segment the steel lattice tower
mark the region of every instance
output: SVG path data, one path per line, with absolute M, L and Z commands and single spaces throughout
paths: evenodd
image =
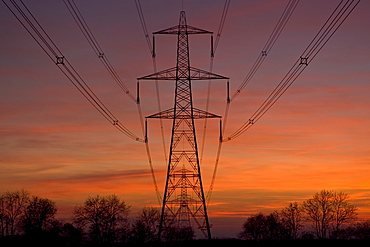
M 137 80 L 176 80 L 174 107 L 149 116 L 146 118 L 152 118 L 173 119 L 172 132 L 169 154 L 169 159 L 160 222 L 158 237 L 161 239 L 161 234 L 165 227 L 170 226 L 176 227 L 181 229 L 195 226 L 201 230 L 206 238 L 211 239 L 210 225 L 208 219 L 206 204 L 203 187 L 198 152 L 194 119 L 215 118 L 221 117 L 193 107 L 191 80 L 229 79 L 229 78 L 195 68 L 190 66 L 189 55 L 189 49 L 188 34 L 212 34 L 212 32 L 197 28 L 187 25 L 185 11 L 180 11 L 179 25 L 152 33 L 155 34 L 170 34 L 178 36 L 177 45 L 177 63 L 175 67 L 139 78 Z

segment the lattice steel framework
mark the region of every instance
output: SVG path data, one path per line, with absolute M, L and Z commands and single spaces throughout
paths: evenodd
M 172 132 L 169 154 L 169 159 L 160 222 L 158 237 L 161 239 L 161 234 L 165 227 L 170 226 L 180 228 L 187 228 L 195 226 L 202 230 L 205 237 L 211 239 L 210 225 L 208 219 L 206 204 L 203 188 L 198 152 L 194 119 L 213 118 L 221 118 L 219 116 L 193 107 L 191 80 L 229 79 L 226 77 L 195 68 L 190 67 L 188 34 L 212 34 L 212 32 L 197 28 L 187 25 L 186 20 L 185 12 L 181 10 L 180 14 L 179 25 L 172 27 L 153 33 L 154 34 L 170 34 L 178 36 L 177 51 L 177 62 L 176 67 L 165 70 L 139 78 L 138 80 L 176 80 L 174 107 L 146 117 L 153 118 L 173 119 Z

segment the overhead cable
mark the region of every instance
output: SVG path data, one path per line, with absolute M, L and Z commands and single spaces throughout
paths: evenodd
M 223 124 L 221 127 L 221 136 L 218 147 L 217 152 L 213 173 L 209 189 L 207 195 L 207 204 L 210 201 L 214 187 L 215 179 L 220 159 L 221 152 L 223 140 L 222 137 L 224 134 L 226 127 L 231 100 L 234 100 L 251 80 L 254 75 L 257 71 L 277 40 L 293 12 L 298 4 L 299 0 L 290 0 L 286 6 L 283 12 L 274 29 L 254 64 L 246 77 L 238 89 L 233 95 L 231 99 L 229 97 L 227 101 L 223 122 Z M 218 33 L 216 39 L 215 48 L 217 48 L 220 30 L 222 30 L 226 16 L 227 10 L 229 6 L 230 2 L 226 0 L 225 3 L 223 12 Z
M 144 139 L 138 137 L 123 125 L 107 107 L 103 103 L 82 78 L 56 45 L 27 7 L 22 0 L 20 0 L 21 5 L 14 0 L 8 1 L 14 6 L 12 7 L 4 0 L 2 0 L 7 7 L 16 18 L 36 42 L 67 78 L 98 112 L 108 121 L 124 134 L 134 140 L 140 142 L 144 142 Z
M 119 86 L 130 99 L 136 102 L 136 100 L 132 93 L 129 90 L 112 65 L 93 34 L 84 18 L 79 9 L 73 0 L 63 0 L 66 6 L 79 28 L 96 54 L 107 70 Z
M 157 71 L 156 58 L 154 48 L 154 36 L 153 39 L 153 46 L 152 46 L 144 16 L 140 2 L 140 0 L 135 0 L 135 3 L 140 21 L 147 45 L 149 49 L 152 59 L 154 73 L 158 72 Z M 160 193 L 158 187 L 156 180 L 154 168 L 152 160 L 150 151 L 149 142 L 147 138 L 145 143 L 148 160 L 150 167 L 152 178 L 156 193 L 159 204 L 160 206 L 162 203 L 162 198 Z M 163 154 L 164 154 L 165 165 L 167 165 L 167 158 L 166 145 L 164 131 L 163 123 L 163 119 L 159 118 L 160 124 Z M 159 85 L 158 80 L 155 80 L 156 95 L 157 101 L 158 112 L 162 112 L 160 97 Z
M 153 47 L 150 39 L 145 20 L 142 9 L 140 2 L 140 0 L 135 0 L 135 4 L 138 12 L 138 14 L 140 21 L 145 37 L 147 44 L 152 55 L 154 54 L 153 49 Z
M 231 0 L 225 0 L 223 11 L 221 17 L 221 18 L 218 29 L 214 45 L 213 54 L 212 53 L 213 57 L 215 53 L 218 46 L 218 45 L 225 22 L 229 7 Z
M 219 24 L 215 42 L 211 51 L 210 63 L 210 67 L 209 71 L 212 72 L 213 70 L 214 59 L 216 50 L 218 46 L 219 40 L 220 40 L 223 29 L 227 15 L 229 7 L 231 0 L 225 0 L 225 1 L 222 13 Z M 200 163 L 202 163 L 203 158 L 206 135 L 207 130 L 208 118 L 205 118 L 204 121 L 203 128 L 203 132 L 201 144 L 200 149 Z M 211 88 L 212 84 L 212 80 L 209 80 L 208 82 L 206 98 L 206 102 L 205 111 L 208 112 L 210 103 Z
M 268 39 L 262 50 L 245 78 L 239 87 L 236 91 L 231 97 L 231 101 L 235 100 L 235 99 L 249 83 L 271 50 L 287 23 L 296 7 L 299 2 L 299 0 L 290 0 L 287 5 L 282 14 L 280 18 Z
M 308 65 L 317 55 L 321 51 L 324 46 L 357 6 L 360 0 L 348 0 L 346 1 L 341 1 L 304 51 L 281 81 L 267 98 L 255 112 L 242 126 L 229 136 L 223 139 L 224 142 L 234 139 L 242 134 L 247 130 L 261 118 L 276 102 L 280 98 L 299 76 Z

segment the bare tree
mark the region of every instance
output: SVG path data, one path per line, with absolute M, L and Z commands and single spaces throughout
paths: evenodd
M 288 234 L 289 238 L 291 238 L 296 239 L 300 230 L 302 227 L 303 213 L 303 209 L 299 206 L 297 202 L 294 202 L 289 204 L 289 206 L 283 209 L 280 214 L 281 220 L 281 222 L 283 225 Z
M 303 208 L 308 215 L 308 219 L 314 222 L 314 227 L 316 234 L 318 238 L 327 238 L 331 230 L 334 235 L 338 232 L 339 228 L 343 223 L 355 218 L 357 208 L 348 202 L 348 196 L 342 192 L 337 193 L 332 191 L 323 190 L 320 192 L 315 194 L 312 198 L 307 200 L 303 202 Z
M 41 198 L 34 196 L 30 201 L 25 210 L 25 212 L 22 218 L 22 228 L 26 234 L 37 234 L 43 231 L 47 230 L 48 227 L 51 226 L 52 221 L 55 217 L 57 210 L 55 206 L 55 202 L 48 199 Z
M 139 242 L 147 242 L 154 241 L 157 239 L 157 235 L 160 216 L 160 211 L 158 208 L 148 207 L 144 207 L 132 226 L 132 237 L 134 241 Z
M 4 193 L 0 196 L 0 230 L 1 236 L 9 235 L 13 235 L 17 234 L 17 229 L 19 225 L 22 216 L 29 201 L 30 193 L 26 190 L 22 189 L 17 191 L 8 191 Z
M 265 217 L 262 213 L 258 213 L 251 216 L 247 218 L 243 225 L 243 230 L 240 235 L 243 238 L 248 239 L 259 240 L 263 238 L 263 235 L 265 230 L 265 226 L 264 221 L 265 221 Z
M 5 235 L 6 221 L 7 219 L 5 211 L 5 200 L 3 195 L 0 195 L 0 236 L 4 236 Z
M 74 212 L 74 223 L 82 227 L 88 227 L 90 236 L 96 243 L 110 243 L 118 239 L 121 230 L 125 230 L 127 227 L 127 218 L 130 206 L 126 205 L 125 201 L 120 199 L 116 195 L 100 196 L 98 195 L 94 197 L 89 197 L 85 200 L 84 205 L 76 206 Z
M 342 225 L 355 219 L 357 215 L 357 208 L 349 203 L 349 196 L 346 194 L 342 192 L 334 192 L 332 205 L 333 203 L 334 223 L 334 228 L 333 232 L 334 236 L 332 237 L 336 238 L 338 237 L 338 233 Z
M 280 215 L 277 211 L 275 211 L 266 216 L 266 223 L 267 233 L 265 237 L 265 239 L 278 240 L 285 239 L 286 237 L 286 232 L 282 223 Z
M 370 220 L 366 220 L 368 221 L 359 222 L 354 225 L 353 233 L 353 237 L 356 239 L 363 239 L 370 240 Z
M 316 234 L 318 238 L 326 238 L 329 230 L 330 224 L 333 219 L 333 211 L 332 202 L 333 192 L 331 191 L 322 190 L 321 192 L 315 194 L 312 198 L 307 200 L 303 202 L 303 207 L 308 216 L 308 218 L 314 222 L 314 227 Z
M 284 238 L 285 233 L 278 214 L 276 211 L 268 215 L 265 215 L 262 213 L 255 214 L 247 218 L 247 219 L 243 225 L 243 230 L 240 234 L 240 237 L 247 239 L 260 240 L 267 239 L 271 239 L 278 240 Z

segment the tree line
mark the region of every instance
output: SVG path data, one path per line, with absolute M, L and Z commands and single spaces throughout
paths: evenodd
M 160 216 L 159 208 L 144 207 L 136 218 L 129 220 L 130 205 L 116 195 L 98 196 L 88 197 L 82 204 L 75 207 L 70 221 L 65 221 L 55 218 L 57 211 L 56 203 L 48 199 L 32 195 L 25 189 L 15 191 L 8 191 L 0 195 L 0 241 L 13 240 L 15 236 L 26 241 L 40 239 L 58 242 L 52 246 L 76 246 L 86 243 L 94 243 L 104 245 L 114 243 L 143 243 L 156 241 Z M 348 195 L 343 193 L 323 190 L 301 204 L 295 202 L 280 211 L 276 211 L 269 214 L 258 213 L 248 217 L 242 227 L 242 232 L 238 235 L 241 239 L 264 240 L 278 240 L 303 238 L 370 239 L 370 220 L 356 223 L 357 207 L 350 203 Z M 169 222 L 165 222 L 163 241 L 193 240 L 195 236 L 193 228 L 178 228 Z
M 257 240 L 271 240 L 302 239 L 370 239 L 370 220 L 361 222 L 357 220 L 357 212 L 358 208 L 354 205 L 350 203 L 348 195 L 342 192 L 323 190 L 299 204 L 296 202 L 291 203 L 286 207 L 279 211 L 275 211 L 269 214 L 258 213 L 254 214 L 247 218 L 242 227 L 242 232 L 239 234 L 239 238 Z
M 57 211 L 56 203 L 48 199 L 32 195 L 26 190 L 22 189 L 17 191 L 8 191 L 0 195 L 0 239 L 15 239 L 10 237 L 18 236 L 28 240 L 43 239 L 47 239 L 57 241 L 60 246 L 71 246 L 80 245 L 86 243 L 92 243 L 104 245 L 113 243 L 126 242 L 134 243 L 153 242 L 157 240 L 157 235 L 160 217 L 160 212 L 158 208 L 148 207 L 144 207 L 136 218 L 129 221 L 128 217 L 131 206 L 126 204 L 124 200 L 115 195 L 110 195 L 104 196 L 98 195 L 87 198 L 83 204 L 75 206 L 72 215 L 71 220 L 67 222 L 55 218 Z M 166 222 L 163 234 L 163 240 L 168 241 L 189 240 L 194 238 L 194 232 L 192 228 L 180 229 Z

